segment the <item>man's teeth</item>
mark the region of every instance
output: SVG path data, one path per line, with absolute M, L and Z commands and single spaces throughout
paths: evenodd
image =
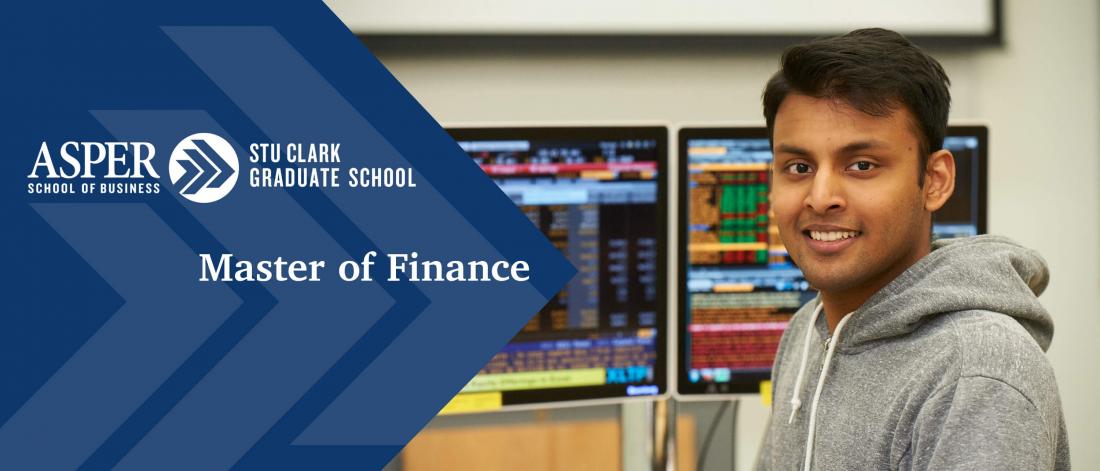
M 823 241 L 832 241 L 856 237 L 860 233 L 853 231 L 844 232 L 840 231 L 810 231 L 810 235 L 814 240 Z

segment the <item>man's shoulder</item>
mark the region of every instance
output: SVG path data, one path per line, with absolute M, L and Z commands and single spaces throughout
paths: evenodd
M 1017 389 L 1029 399 L 1048 395 L 1056 390 L 1053 370 L 1041 347 L 1022 324 L 1010 316 L 995 312 L 980 310 L 968 310 L 946 314 L 926 324 L 911 334 L 916 342 L 928 344 L 928 348 L 950 348 L 951 353 L 948 357 L 953 364 L 951 369 L 961 378 L 988 378 L 1002 382 Z

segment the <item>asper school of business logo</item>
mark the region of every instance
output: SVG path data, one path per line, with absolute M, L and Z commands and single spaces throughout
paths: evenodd
M 27 177 L 27 193 L 40 197 L 62 197 L 70 195 L 138 195 L 159 194 L 161 190 L 160 175 L 154 162 L 156 148 L 150 142 L 121 142 L 67 141 L 56 147 L 43 140 L 33 166 Z M 181 196 L 198 203 L 210 203 L 224 198 L 236 185 L 239 171 L 238 157 L 232 145 L 222 137 L 208 133 L 197 133 L 186 137 L 177 144 L 169 159 L 169 178 Z

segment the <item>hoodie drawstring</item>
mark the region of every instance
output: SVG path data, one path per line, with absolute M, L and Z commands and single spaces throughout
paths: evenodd
M 853 315 L 850 314 L 843 317 L 834 330 L 832 335 L 827 343 L 826 353 L 820 376 L 814 394 L 811 406 L 811 411 L 809 421 L 807 438 L 805 447 L 806 451 L 804 459 L 804 471 L 809 471 L 811 466 L 815 439 L 817 411 L 819 399 L 827 376 L 831 365 L 831 360 L 835 351 L 839 338 L 842 329 L 846 323 Z
M 823 304 L 819 301 L 818 305 L 815 309 L 806 331 L 801 359 L 797 377 L 790 402 L 792 409 L 788 422 L 788 425 L 792 423 L 802 404 L 799 396 L 805 375 L 807 359 L 815 326 L 818 318 L 823 308 Z

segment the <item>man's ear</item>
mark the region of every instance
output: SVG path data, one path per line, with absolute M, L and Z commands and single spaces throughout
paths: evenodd
M 923 193 L 925 209 L 930 212 L 938 211 L 946 202 L 954 192 L 956 171 L 955 162 L 952 152 L 942 149 L 931 154 L 927 162 L 925 173 Z

